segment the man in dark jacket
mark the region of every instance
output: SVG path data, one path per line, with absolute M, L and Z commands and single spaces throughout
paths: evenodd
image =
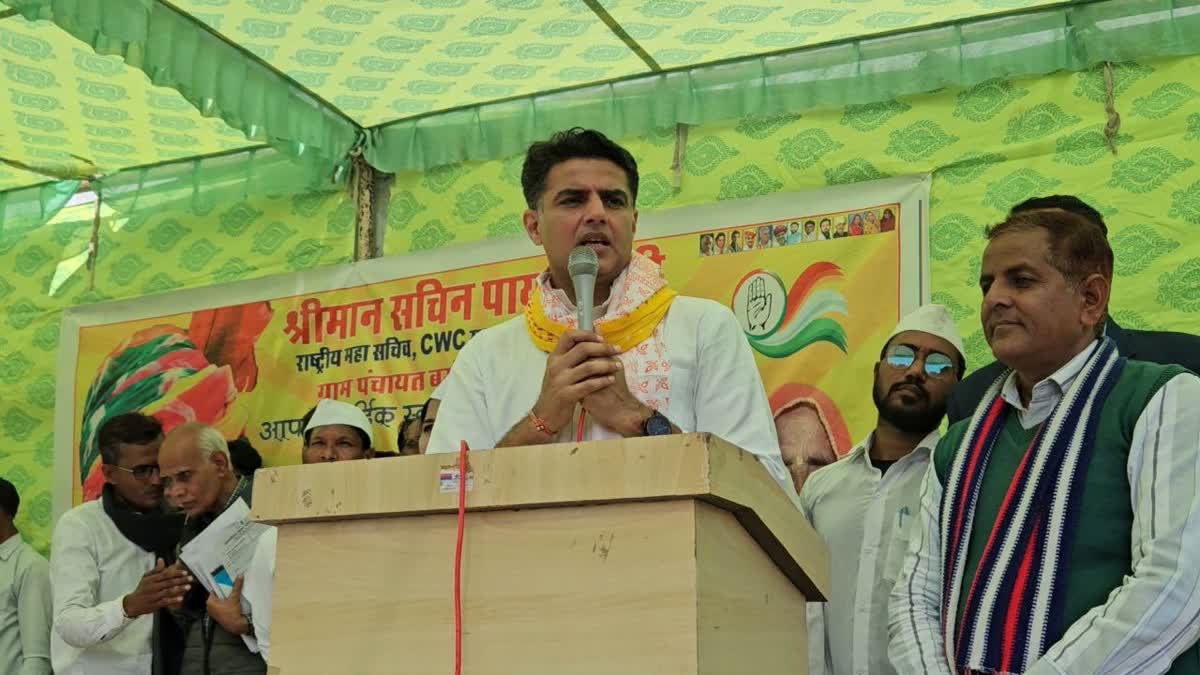
M 240 499 L 251 504 L 252 478 L 238 476 L 232 465 L 226 441 L 215 428 L 199 423 L 187 423 L 172 430 L 163 441 L 158 458 L 165 499 L 185 513 L 186 519 L 180 541 L 180 548 L 196 537 L 223 512 Z M 248 648 L 240 635 L 252 632 L 249 618 L 241 622 L 244 628 L 241 634 L 230 633 L 209 613 L 214 601 L 200 584 L 194 584 L 176 615 L 186 636 L 181 675 L 262 675 L 266 669 L 264 661 Z
M 1163 364 L 1176 364 L 1200 374 L 1200 336 L 1174 332 L 1129 330 L 1122 328 L 1109 317 L 1105 324 L 1104 334 L 1113 339 L 1121 356 L 1131 359 Z M 976 371 L 961 381 L 955 389 L 947 407 L 947 420 L 950 425 L 971 416 L 989 386 L 1007 370 L 1000 362 L 993 362 Z M 1054 195 L 1029 199 L 1013 207 L 1009 215 L 1045 209 L 1058 209 L 1078 215 L 1097 225 L 1107 235 L 1107 227 L 1100 213 L 1077 197 L 1070 195 Z

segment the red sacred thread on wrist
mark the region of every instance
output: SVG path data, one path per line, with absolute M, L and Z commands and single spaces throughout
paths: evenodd
M 535 429 L 551 438 L 557 435 L 558 431 L 551 428 L 544 419 L 536 415 L 534 411 L 530 409 L 528 416 Z

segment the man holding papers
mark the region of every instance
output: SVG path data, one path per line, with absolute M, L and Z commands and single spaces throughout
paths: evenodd
M 183 511 L 186 517 L 179 544 L 181 548 L 197 537 L 227 509 L 240 500 L 249 506 L 253 482 L 248 478 L 239 478 L 232 467 L 226 441 L 216 429 L 200 423 L 187 423 L 175 428 L 165 438 L 159 452 L 158 463 L 165 496 L 170 503 Z M 253 633 L 252 621 L 244 616 L 238 621 L 230 621 L 229 613 L 237 614 L 241 583 L 234 587 L 230 602 L 213 597 L 201 584 L 194 584 L 176 615 L 185 635 L 181 675 L 256 675 L 265 673 L 265 664 L 240 636 Z M 193 570 L 197 575 L 212 574 L 210 570 Z
M 544 249 L 548 268 L 539 278 L 522 316 L 476 334 L 461 352 L 445 385 L 428 452 L 456 452 L 462 439 L 475 449 L 538 444 L 574 439 L 578 426 L 578 410 L 587 411 L 582 437 L 593 440 L 699 431 L 711 432 L 755 454 L 779 483 L 791 491 L 790 477 L 783 465 L 770 410 L 753 356 L 737 320 L 729 309 L 711 300 L 681 296 L 668 286 L 659 264 L 632 250 L 637 223 L 638 169 L 632 154 L 597 131 L 575 128 L 529 147 L 521 177 L 527 205 L 523 222 L 530 240 Z M 568 263 L 573 248 L 590 247 L 598 261 L 593 297 L 576 298 Z M 578 330 L 576 302 L 594 305 L 595 330 Z

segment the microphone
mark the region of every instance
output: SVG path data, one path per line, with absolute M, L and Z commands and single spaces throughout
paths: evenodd
M 580 330 L 592 332 L 594 328 L 593 308 L 595 283 L 599 265 L 598 258 L 594 250 L 588 246 L 582 245 L 576 247 L 570 252 L 567 265 L 568 271 L 573 283 L 576 301 L 578 326 Z

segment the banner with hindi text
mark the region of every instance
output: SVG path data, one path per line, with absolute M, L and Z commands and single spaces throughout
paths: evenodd
M 301 417 L 321 397 L 342 399 L 362 407 L 373 423 L 376 450 L 395 451 L 401 420 L 417 414 L 432 390 L 447 376 L 458 351 L 476 332 L 519 315 L 544 261 L 540 250 L 524 240 L 504 240 L 225 285 L 74 308 L 65 313 L 61 341 L 56 443 L 56 511 L 97 495 L 102 484 L 95 436 L 101 422 L 114 415 L 138 409 L 159 419 L 167 429 L 190 419 L 213 424 L 229 438 L 246 435 L 268 466 L 300 462 Z M 846 452 L 875 422 L 869 387 L 880 347 L 900 315 L 928 297 L 924 227 L 929 181 L 923 175 L 642 214 L 634 248 L 662 264 L 673 287 L 683 294 L 713 298 L 733 309 L 756 356 L 785 448 L 826 446 L 834 455 Z

